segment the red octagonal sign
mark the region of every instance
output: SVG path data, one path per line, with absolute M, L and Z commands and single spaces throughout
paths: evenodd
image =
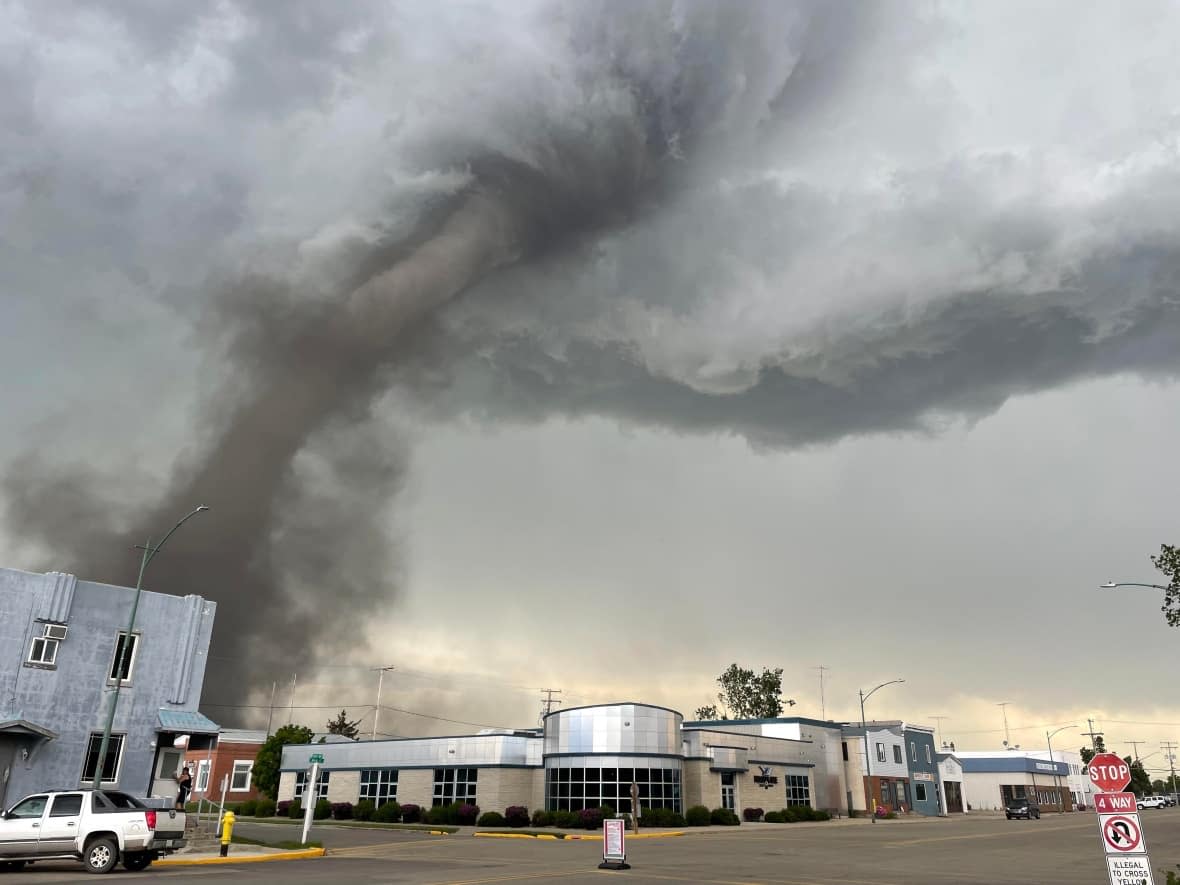
M 1129 765 L 1114 753 L 1101 753 L 1094 756 L 1088 767 L 1090 779 L 1097 789 L 1104 792 L 1120 792 L 1130 783 L 1131 775 Z

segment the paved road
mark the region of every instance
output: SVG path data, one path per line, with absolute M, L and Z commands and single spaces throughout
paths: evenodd
M 204 882 L 365 883 L 404 883 L 408 885 L 491 885 L 556 882 L 566 885 L 603 884 L 602 876 L 624 877 L 631 883 L 698 883 L 702 885 L 886 885 L 1002 885 L 1104 885 L 1107 880 L 1095 816 L 1085 813 L 1061 816 L 1050 815 L 1039 821 L 1008 821 L 995 817 L 869 824 L 853 821 L 820 826 L 744 825 L 740 829 L 695 834 L 675 839 L 634 840 L 628 844 L 632 869 L 621 874 L 597 871 L 600 847 L 596 842 L 478 839 L 467 836 L 436 837 L 418 833 L 320 828 L 315 835 L 329 848 L 329 857 L 318 860 L 152 870 L 142 874 L 119 873 L 143 882 L 185 879 Z M 1180 809 L 1143 812 L 1144 827 L 1156 870 L 1180 864 Z M 40 865 L 26 873 L 4 875 L 3 885 L 80 881 L 80 866 Z M 282 839 L 294 831 L 285 826 L 248 824 L 242 830 Z

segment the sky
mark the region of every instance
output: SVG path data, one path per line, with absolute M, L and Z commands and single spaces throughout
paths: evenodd
M 1169 686 L 1178 648 L 1155 591 L 1099 592 L 1106 579 L 1162 583 L 1148 557 L 1177 536 L 1170 490 L 1180 478 L 1179 74 L 1172 59 L 1180 15 L 1171 3 L 1077 4 L 585 2 L 118 2 L 0 2 L 0 288 L 0 411 L 0 563 L 127 584 L 136 576 L 126 551 L 201 503 L 213 508 L 179 533 L 148 573 L 151 589 L 207 595 L 220 603 L 203 709 L 227 725 L 257 724 L 275 703 L 314 726 L 342 703 L 371 728 L 378 665 L 397 667 L 382 683 L 381 733 L 410 735 L 536 724 L 542 688 L 560 689 L 563 705 L 631 699 L 691 710 L 714 699 L 713 679 L 729 664 L 781 668 L 791 714 L 858 718 L 857 690 L 902 677 L 869 700 L 868 715 L 933 724 L 960 748 L 986 749 L 1009 743 L 1041 747 L 1046 730 L 1093 721 L 1117 750 L 1146 756 L 1180 735 L 1180 702 Z

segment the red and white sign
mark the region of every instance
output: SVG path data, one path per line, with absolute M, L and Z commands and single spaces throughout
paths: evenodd
M 1099 815 L 1101 834 L 1106 854 L 1120 854 L 1146 851 L 1140 823 L 1139 814 L 1125 814 Z
M 1116 793 L 1098 793 L 1094 795 L 1094 808 L 1097 813 L 1102 814 L 1129 813 L 1137 813 L 1137 804 L 1135 794 L 1130 792 L 1118 792 Z
M 608 818 L 603 820 L 603 861 L 620 863 L 624 861 L 626 856 L 625 847 L 625 821 L 620 818 Z
M 1131 781 L 1130 765 L 1113 753 L 1101 753 L 1094 756 L 1088 765 L 1089 777 L 1098 790 L 1105 792 L 1122 792 Z

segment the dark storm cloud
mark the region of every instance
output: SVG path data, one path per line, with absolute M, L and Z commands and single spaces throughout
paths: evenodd
M 197 410 L 197 431 L 164 487 L 117 506 L 105 458 L 70 469 L 48 457 L 22 456 L 5 475 L 8 533 L 56 552 L 50 566 L 126 583 L 126 536 L 140 540 L 200 502 L 214 507 L 152 567 L 155 586 L 218 599 L 218 659 L 209 680 L 225 703 L 289 670 L 292 648 L 305 668 L 339 652 L 397 592 L 399 565 L 373 528 L 402 483 L 405 458 L 373 404 L 398 385 L 441 414 L 476 413 L 492 421 L 590 413 L 697 433 L 737 433 L 760 445 L 803 446 L 860 434 L 931 429 L 948 417 L 979 417 L 1013 395 L 1118 371 L 1176 371 L 1175 171 L 1162 98 L 1110 139 L 1080 140 L 1065 125 L 1083 104 L 1047 85 L 1035 112 L 1004 102 L 1003 89 L 1029 89 L 1027 72 L 957 65 L 964 33 L 930 13 L 842 3 L 596 2 L 576 3 L 183 5 L 172 15 L 138 4 L 79 4 L 86 14 L 61 20 L 36 3 L 7 8 L 9 41 L 29 59 L 24 85 L 0 101 L 0 115 L 20 124 L 1 134 L 7 226 L 0 283 L 16 295 L 86 304 L 106 321 L 149 304 L 190 325 L 213 391 Z M 248 657 L 250 681 L 232 676 Z

